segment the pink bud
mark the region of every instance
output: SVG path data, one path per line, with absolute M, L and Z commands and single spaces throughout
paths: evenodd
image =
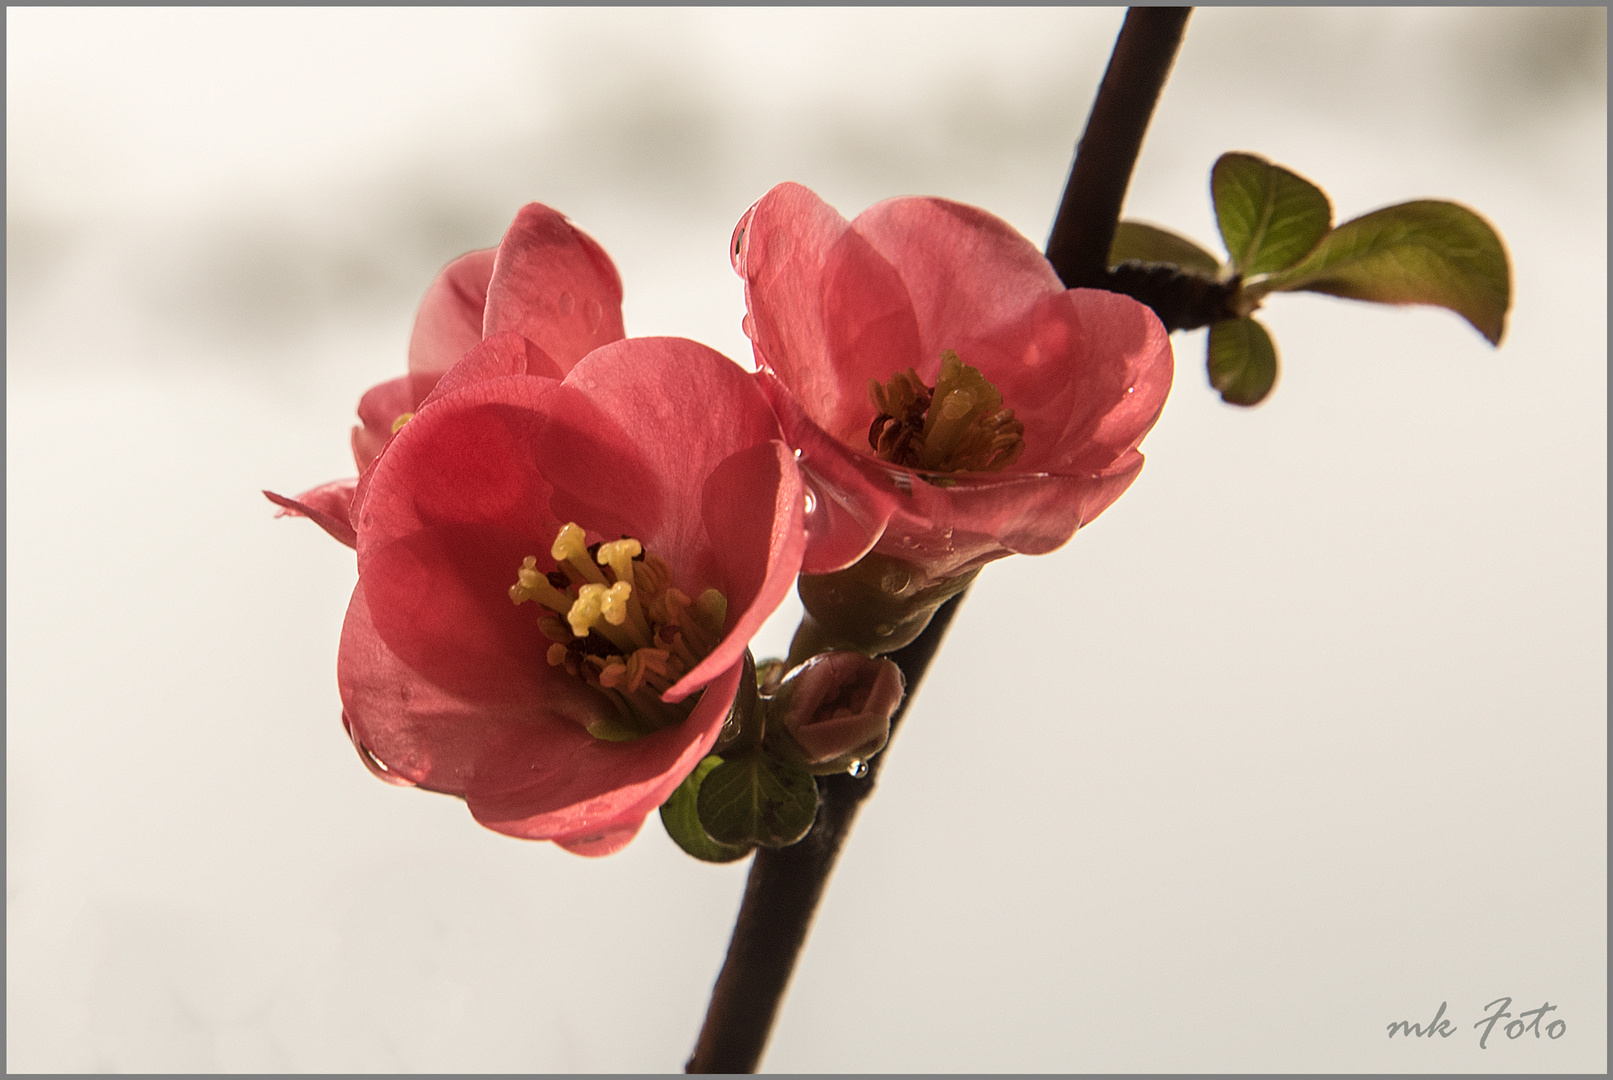
M 818 654 L 789 674 L 772 699 L 772 714 L 802 750 L 807 766 L 836 772 L 855 760 L 865 759 L 883 748 L 889 736 L 891 717 L 902 699 L 905 684 L 901 672 L 891 660 L 871 658 L 857 652 L 837 651 Z

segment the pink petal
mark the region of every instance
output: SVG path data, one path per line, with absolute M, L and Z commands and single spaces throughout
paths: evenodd
M 428 679 L 394 652 L 374 626 L 362 578 L 352 597 L 343 628 L 338 661 L 338 680 L 349 734 L 368 766 L 384 779 L 463 796 L 481 772 L 503 769 L 510 760 L 523 769 L 540 759 L 567 760 L 596 742 L 583 727 L 605 704 L 597 692 L 566 676 L 553 673 L 541 658 L 526 684 L 503 696 L 467 698 Z
M 960 341 L 989 336 L 1027 316 L 1038 299 L 1065 291 L 1055 271 L 1036 246 L 1007 223 L 981 209 L 939 198 L 897 198 L 878 203 L 858 216 L 851 225 L 896 272 L 905 285 L 923 338 L 921 351 L 926 361 L 937 360 L 942 349 L 956 349 Z
M 691 714 L 681 724 L 630 742 L 612 743 L 592 739 L 569 755 L 509 756 L 483 764 L 466 796 L 472 812 L 483 825 L 509 835 L 533 839 L 565 838 L 569 843 L 608 845 L 610 835 L 636 826 L 662 803 L 712 748 L 737 691 L 744 665 L 736 663 L 708 684 Z
M 393 434 L 393 426 L 399 417 L 414 411 L 422 398 L 415 396 L 412 377 L 406 376 L 379 384 L 365 393 L 358 406 L 358 413 L 363 425 L 354 427 L 352 433 L 352 447 L 356 463 L 361 472 L 374 461 Z
M 559 379 L 563 376 L 558 365 L 541 348 L 512 331 L 500 331 L 481 341 L 442 377 L 420 407 L 476 383 L 514 375 L 534 375 Z
M 715 548 L 720 586 L 730 603 L 724 639 L 714 650 L 663 695 L 664 701 L 677 702 L 720 672 L 740 660 L 750 640 L 787 595 L 799 569 L 806 541 L 803 525 L 804 492 L 792 451 L 781 441 L 775 440 L 735 452 L 709 474 L 701 500 L 706 534 Z M 758 513 L 771 491 L 771 514 Z M 743 610 L 737 605 L 750 598 Z
M 600 246 L 551 208 L 534 203 L 522 208 L 500 245 L 489 283 L 481 336 L 490 336 L 499 330 L 511 330 L 538 344 L 565 371 L 594 349 L 624 336 L 621 314 L 622 286 L 614 265 Z
M 276 516 L 302 516 L 314 521 L 333 537 L 347 546 L 357 548 L 356 532 L 349 520 L 349 512 L 357 481 L 350 479 L 330 482 L 305 492 L 293 499 L 267 491 L 262 492 L 269 500 L 283 509 Z
M 546 640 L 534 632 L 534 615 L 510 603 L 507 592 L 525 555 L 546 554 L 557 530 L 548 507 L 551 490 L 533 455 L 534 433 L 544 419 L 534 406 L 560 385 L 547 379 L 509 378 L 472 385 L 450 399 L 457 407 L 435 404 L 404 426 L 376 464 L 360 511 L 359 568 L 377 630 L 403 661 L 444 687 L 467 696 L 498 696 L 529 679 L 533 667 L 545 667 Z
M 419 307 L 409 345 L 409 370 L 413 385 L 413 398 L 416 403 L 424 399 L 441 375 L 482 339 L 485 306 L 497 248 L 470 252 L 448 264 L 429 287 Z
M 893 372 L 924 363 L 918 330 L 907 293 L 896 271 L 832 209 L 801 185 L 780 184 L 754 206 L 737 247 L 736 266 L 745 278 L 749 325 L 758 361 L 778 374 L 814 421 L 840 438 L 850 438 L 859 423 L 864 433 L 873 415 L 866 384 L 869 378 L 887 379 Z
M 642 826 L 643 819 L 632 825 L 609 832 L 584 834 L 577 837 L 555 837 L 555 843 L 566 850 L 579 855 L 590 857 L 600 857 L 615 853 L 623 848 L 634 839 Z
M 831 572 L 852 565 L 876 545 L 897 505 L 899 495 L 888 482 L 870 479 L 867 473 L 873 458 L 853 451 L 815 424 L 779 379 L 764 369 L 755 376 L 777 414 L 786 442 L 796 448 L 812 498 L 812 507 L 804 521 L 807 539 L 801 572 L 814 574 Z
M 556 400 L 550 427 L 543 433 L 541 453 L 566 468 L 551 467 L 550 478 L 557 488 L 553 507 L 561 520 L 596 521 L 601 534 L 618 528 L 640 539 L 675 567 L 686 567 L 706 579 L 698 588 L 714 585 L 719 570 L 710 553 L 720 538 L 707 536 L 703 507 L 708 476 L 733 453 L 780 438 L 777 420 L 751 376 L 727 358 L 699 343 L 677 338 L 633 338 L 601 347 L 569 373 L 563 386 L 576 397 Z M 774 502 L 770 490 L 753 505 L 760 514 Z M 750 604 L 751 597 L 730 596 L 731 611 Z M 577 446 L 590 444 L 590 460 L 581 459 Z M 680 583 L 678 587 L 693 596 L 698 591 Z

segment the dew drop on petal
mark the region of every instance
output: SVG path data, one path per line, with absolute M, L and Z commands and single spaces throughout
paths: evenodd
M 856 779 L 860 779 L 867 775 L 868 767 L 867 763 L 859 759 L 851 761 L 847 768 L 847 774 Z
M 743 333 L 749 338 L 755 339 L 755 326 L 754 321 L 748 313 L 742 318 L 741 325 Z
M 597 332 L 602 322 L 603 312 L 601 305 L 597 300 L 590 298 L 585 302 L 584 311 L 589 333 Z
M 817 500 L 815 495 L 810 489 L 805 492 L 804 500 L 805 506 L 805 514 L 809 516 L 815 513 L 817 508 Z
M 571 315 L 575 307 L 575 302 L 571 293 L 562 291 L 557 299 L 557 307 L 558 313 L 562 316 L 567 316 Z

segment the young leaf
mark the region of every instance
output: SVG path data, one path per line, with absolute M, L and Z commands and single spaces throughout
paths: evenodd
M 661 818 L 670 837 L 687 853 L 705 861 L 722 863 L 734 861 L 749 853 L 753 848 L 747 844 L 725 844 L 712 840 L 701 826 L 697 811 L 698 793 L 706 776 L 724 762 L 720 756 L 712 755 L 706 757 L 673 793 L 660 809 Z
M 1226 153 L 1219 158 L 1212 169 L 1211 190 L 1220 229 L 1235 269 L 1245 277 L 1283 270 L 1305 257 L 1327 233 L 1331 224 L 1331 207 L 1325 193 L 1305 179 L 1252 154 Z
M 1208 371 L 1211 384 L 1229 404 L 1251 406 L 1260 402 L 1269 394 L 1276 380 L 1278 363 L 1274 345 L 1265 329 L 1255 320 L 1246 317 L 1218 322 L 1211 327 L 1208 343 Z
M 1441 305 L 1467 319 L 1492 344 L 1500 343 L 1510 302 L 1510 272 L 1506 252 L 1493 228 L 1473 211 L 1449 201 L 1413 201 L 1376 211 L 1340 225 L 1304 260 L 1268 282 L 1269 290 L 1303 290 L 1384 303 Z
M 1113 243 L 1108 256 L 1108 265 L 1115 266 L 1128 260 L 1172 264 L 1213 278 L 1219 274 L 1221 268 L 1217 258 L 1190 240 L 1163 229 L 1135 221 L 1124 220 L 1118 223 Z
M 699 821 L 706 834 L 720 844 L 759 844 L 770 847 L 783 847 L 799 841 L 809 831 L 816 814 L 818 797 L 814 778 L 799 766 L 762 754 L 752 754 L 717 765 L 702 781 L 696 800 Z

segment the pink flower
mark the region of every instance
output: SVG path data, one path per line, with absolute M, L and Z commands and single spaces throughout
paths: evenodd
M 1097 290 L 1066 290 L 1037 248 L 1003 221 L 977 208 L 933 198 L 898 198 L 876 204 L 849 223 L 805 187 L 784 183 L 772 189 L 740 219 L 731 250 L 746 287 L 747 327 L 761 371 L 757 374 L 808 477 L 813 504 L 804 572 L 817 575 L 849 566 L 871 550 L 917 567 L 909 592 L 961 574 L 1009 553 L 1039 554 L 1056 549 L 1115 500 L 1135 478 L 1144 459 L 1136 448 L 1157 418 L 1169 390 L 1173 363 L 1167 333 L 1150 309 L 1126 297 Z
M 491 335 L 441 378 L 415 417 L 399 430 L 370 472 L 357 530 L 359 576 L 342 635 L 338 671 L 345 723 L 366 764 L 382 779 L 462 796 L 479 823 L 515 837 L 554 840 L 574 852 L 600 856 L 624 846 L 715 743 L 739 686 L 747 641 L 790 588 L 803 553 L 803 486 L 770 408 L 749 374 L 696 342 L 667 338 L 623 340 L 595 350 L 560 380 L 544 376 L 549 357 L 517 332 Z
M 532 202 L 520 210 L 498 248 L 471 252 L 448 264 L 429 287 L 417 313 L 408 351 L 408 375 L 372 387 L 357 406 L 361 424 L 352 428 L 352 449 L 360 474 L 367 470 L 399 427 L 418 410 L 444 373 L 484 338 L 509 330 L 527 339 L 546 360 L 535 365 L 533 373 L 561 377 L 594 348 L 623 338 L 621 278 L 603 248 L 552 208 Z M 328 482 L 293 499 L 264 492 L 286 514 L 309 517 L 346 545 L 354 546 L 353 504 L 358 479 Z

